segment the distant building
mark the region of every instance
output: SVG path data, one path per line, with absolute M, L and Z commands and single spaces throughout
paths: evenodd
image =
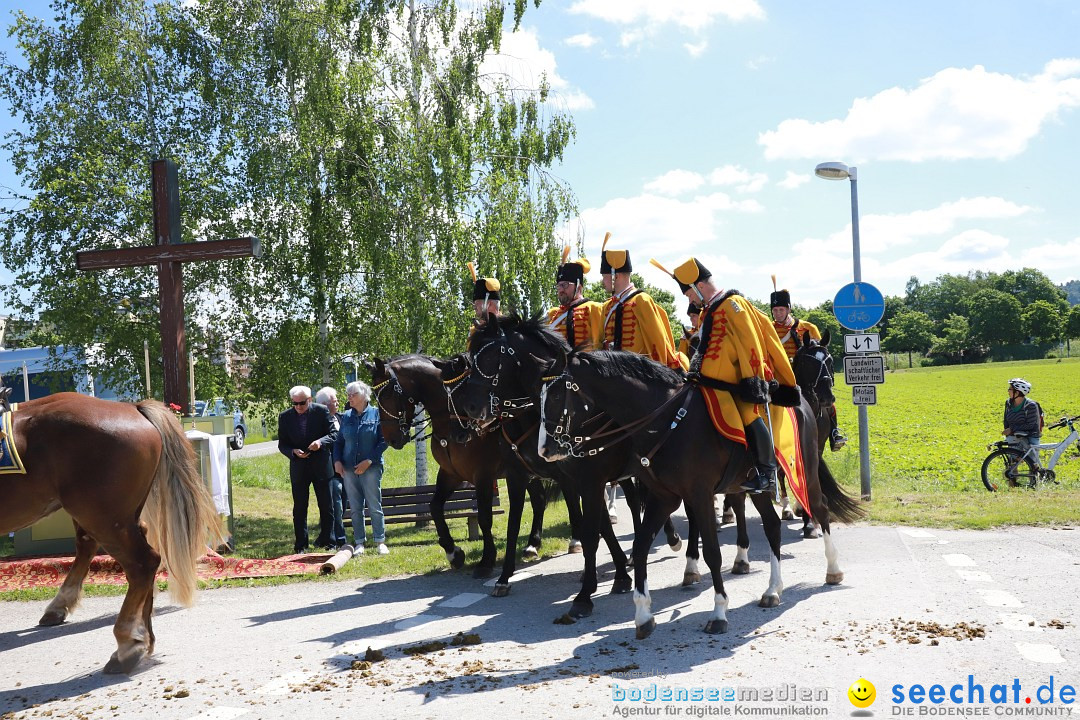
M 11 401 L 18 402 L 40 398 L 58 392 L 77 392 L 106 399 L 123 399 L 116 391 L 95 380 L 87 370 L 83 354 L 78 349 L 59 346 L 55 349 L 55 355 L 50 354 L 50 348 L 34 347 L 4 350 L 0 348 L 0 379 L 4 385 L 12 388 Z M 59 364 L 74 366 L 75 369 L 57 369 Z

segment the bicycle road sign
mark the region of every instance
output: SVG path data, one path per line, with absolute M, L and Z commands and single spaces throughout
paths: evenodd
M 834 315 L 841 325 L 849 330 L 858 331 L 866 330 L 876 325 L 883 317 L 885 308 L 883 294 L 874 286 L 867 282 L 848 283 L 838 291 L 833 300 L 833 311 Z
M 880 355 L 849 355 L 844 357 L 844 369 L 845 383 L 850 386 L 862 385 L 881 384 L 885 383 L 884 374 L 884 358 Z

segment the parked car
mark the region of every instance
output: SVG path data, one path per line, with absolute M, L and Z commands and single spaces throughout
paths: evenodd
M 235 451 L 244 447 L 247 431 L 247 426 L 243 412 L 238 409 L 232 409 L 225 403 L 224 398 L 218 397 L 209 402 L 202 400 L 195 400 L 194 417 L 233 416 L 233 434 L 230 445 Z

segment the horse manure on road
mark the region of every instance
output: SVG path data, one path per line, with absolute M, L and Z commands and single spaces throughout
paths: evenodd
M 562 625 L 571 625 L 576 624 L 576 620 L 567 613 L 564 614 L 556 618 L 553 622 L 553 624 Z
M 373 649 L 369 646 L 366 651 L 364 660 L 370 663 L 378 662 L 385 660 L 385 656 L 382 651 Z
M 447 648 L 447 643 L 442 641 L 431 641 L 429 642 L 403 648 L 402 652 L 407 655 L 420 655 L 439 651 Z
M 479 635 L 475 633 L 468 633 L 458 632 L 451 641 L 451 644 L 455 646 L 479 645 L 482 641 Z

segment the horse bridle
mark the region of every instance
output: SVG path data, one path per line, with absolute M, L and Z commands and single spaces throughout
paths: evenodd
M 426 439 L 430 435 L 424 435 L 431 422 L 430 415 L 424 423 L 416 427 L 415 431 L 411 430 L 412 422 L 407 417 L 407 408 L 412 408 L 414 418 L 423 405 L 407 395 L 391 365 L 387 363 L 384 367 L 389 378 L 371 388 L 379 407 L 381 415 L 386 415 L 392 419 L 397 420 L 401 436 L 405 438 L 405 443 Z M 382 399 L 382 392 L 389 389 L 407 405 L 397 414 L 387 409 Z
M 817 397 L 817 388 L 824 379 L 830 389 L 833 387 L 833 360 L 831 355 L 825 347 L 821 345 L 811 345 L 813 352 L 805 352 L 801 351 L 796 354 L 795 359 L 803 358 L 812 359 L 818 363 L 818 372 L 810 388 Z
M 515 363 L 520 366 L 515 357 L 516 351 L 504 337 L 488 341 L 471 356 L 471 367 L 479 377 L 483 378 L 486 383 L 477 380 L 470 374 L 465 383 L 487 388 L 489 399 L 489 410 L 492 418 L 498 420 L 515 418 L 523 411 L 533 406 L 532 398 L 526 397 L 503 399 L 497 393 L 500 376 L 506 356 L 513 358 Z M 484 351 L 496 346 L 500 351 L 498 368 L 491 374 L 485 373 L 478 363 Z
M 545 433 L 550 435 L 560 447 L 566 447 L 569 456 L 577 458 L 596 455 L 634 435 L 658 418 L 680 398 L 684 402 L 676 412 L 668 427 L 660 433 L 659 440 L 649 452 L 639 457 L 639 463 L 651 473 L 650 465 L 653 457 L 670 435 L 687 415 L 689 403 L 692 397 L 691 385 L 687 384 L 648 414 L 625 425 L 619 425 L 611 418 L 593 435 L 574 436 L 570 431 L 570 398 L 572 394 L 581 394 L 588 409 L 588 398 L 573 379 L 567 365 L 560 374 L 541 377 L 543 384 L 540 397 L 540 421 Z M 563 381 L 566 392 L 562 412 L 554 432 L 548 430 L 546 411 L 548 389 Z M 582 444 L 607 438 L 607 444 L 582 452 Z M 582 422 L 582 427 L 605 416 L 603 412 L 598 412 Z

